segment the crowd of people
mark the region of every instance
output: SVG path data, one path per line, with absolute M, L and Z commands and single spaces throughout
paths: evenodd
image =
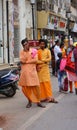
M 51 56 L 53 51 L 53 61 L 50 62 L 52 63 L 51 66 L 52 64 L 52 74 L 56 76 L 57 76 L 58 80 L 58 85 L 60 93 L 62 91 L 68 91 L 68 88 L 66 89 L 65 90 L 64 86 L 66 87 L 67 85 L 67 88 L 69 85 L 70 91 L 68 92 L 73 93 L 73 83 L 74 81 L 75 90 L 77 95 L 77 45 L 76 43 L 74 47 L 73 41 L 72 43 L 69 43 L 68 48 L 65 49 L 65 47 L 64 43 L 61 43 L 60 45 L 59 40 L 56 41 L 54 46 L 52 46 L 51 51 Z M 54 62 L 54 69 L 53 66 L 53 62 Z M 63 69 L 64 70 L 61 70 L 61 66 Z M 66 77 L 65 79 L 63 78 Z
M 36 50 L 35 48 L 31 47 L 30 46 L 27 38 L 26 38 L 21 41 L 21 43 L 23 48 L 20 52 L 21 71 L 19 82 L 19 86 L 21 86 L 22 90 L 22 91 L 28 100 L 28 105 L 27 103 L 26 107 L 29 108 L 32 106 L 32 103 L 36 103 L 38 107 L 46 108 L 45 107 L 47 106 L 43 105 L 43 102 L 52 103 L 58 103 L 54 97 L 52 87 L 51 79 L 50 74 L 49 64 L 51 61 L 52 75 L 53 75 L 57 77 L 58 81 L 59 92 L 65 91 L 69 91 L 67 90 L 69 84 L 70 92 L 71 93 L 73 93 L 73 82 L 74 82 L 76 93 L 77 95 L 77 44 L 75 48 L 72 43 L 68 45 L 70 46 L 66 49 L 65 50 L 64 43 L 59 44 L 59 40 L 56 41 L 54 46 L 51 47 L 53 48 L 48 49 L 47 46 L 47 40 L 43 39 L 40 39 L 39 42 L 39 48 Z M 67 86 L 66 90 L 64 87 L 64 86 L 66 87 Z M 63 78 L 66 77 L 65 79 Z

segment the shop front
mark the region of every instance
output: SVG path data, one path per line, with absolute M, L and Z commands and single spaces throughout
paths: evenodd
M 66 29 L 66 21 L 67 23 L 66 19 L 60 16 L 50 12 L 49 13 L 41 12 L 43 11 L 39 12 L 40 14 L 38 16 L 38 23 L 39 21 L 38 26 L 38 38 L 42 37 L 48 39 L 52 45 L 53 43 L 54 45 L 54 41 L 58 39 L 59 39 L 61 43 L 61 38 L 64 33 L 65 33 Z M 40 18 L 41 16 L 41 20 Z

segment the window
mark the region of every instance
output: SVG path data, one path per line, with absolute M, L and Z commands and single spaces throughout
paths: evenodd
M 42 10 L 45 10 L 45 0 L 43 0 L 42 3 Z
M 46 10 L 49 10 L 50 4 L 49 6 L 50 1 L 48 0 L 37 0 L 37 10 L 39 11 L 44 10 L 48 11 Z
M 42 10 L 42 1 L 38 0 L 37 3 L 37 10 L 40 11 Z

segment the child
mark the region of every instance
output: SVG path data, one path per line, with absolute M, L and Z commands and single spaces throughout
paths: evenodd
M 62 53 L 60 53 L 62 52 L 58 53 L 58 56 L 59 58 L 56 63 L 56 68 L 58 80 L 59 92 L 63 91 L 63 82 L 64 70 L 61 71 L 60 69 L 60 65 L 62 58 Z

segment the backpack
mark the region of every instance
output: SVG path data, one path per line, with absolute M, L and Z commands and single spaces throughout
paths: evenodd
M 60 71 L 64 71 L 66 66 L 66 58 L 62 58 L 60 64 Z

